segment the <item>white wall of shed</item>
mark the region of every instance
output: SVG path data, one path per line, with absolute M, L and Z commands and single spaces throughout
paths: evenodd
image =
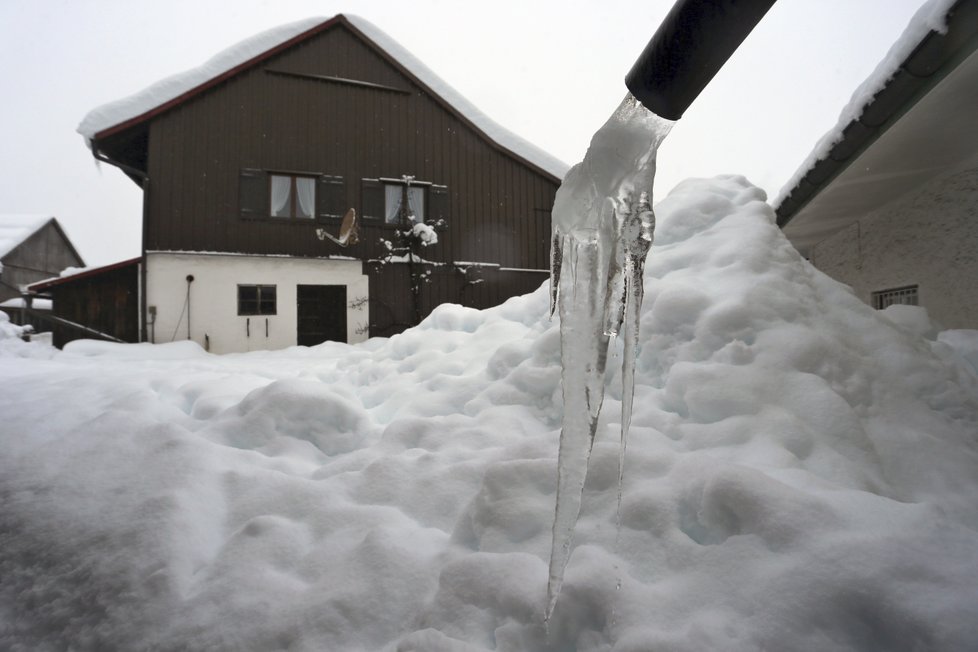
M 860 298 L 870 304 L 873 292 L 917 284 L 919 304 L 927 309 L 931 318 L 944 328 L 978 328 L 978 166 L 932 181 L 916 191 L 865 215 L 849 226 L 813 246 L 810 251 L 810 259 L 815 266 L 832 277 L 851 286 Z
M 297 285 L 342 285 L 347 287 L 347 325 L 348 341 L 353 344 L 367 339 L 368 310 L 366 301 L 358 302 L 359 298 L 369 298 L 368 277 L 362 273 L 362 263 L 358 261 L 208 254 L 155 252 L 147 254 L 147 307 L 156 307 L 155 325 L 150 326 L 150 339 L 157 343 L 188 339 L 187 313 L 184 307 L 187 299 L 187 275 L 195 276 L 190 288 L 190 337 L 203 347 L 209 338 L 209 350 L 214 353 L 223 353 L 281 349 L 297 344 Z M 238 316 L 237 289 L 238 284 L 276 286 L 277 315 Z M 153 315 L 147 315 L 148 323 L 153 324 Z

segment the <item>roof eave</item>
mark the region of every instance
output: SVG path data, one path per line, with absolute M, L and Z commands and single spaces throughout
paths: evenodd
M 775 208 L 778 226 L 783 228 L 825 188 L 936 85 L 978 48 L 978 0 L 958 0 L 948 12 L 946 34 L 930 31 L 899 66 L 897 71 L 863 109 L 858 118 L 852 120 L 842 131 L 842 139 L 831 148 L 827 157 L 816 161 L 787 193 Z

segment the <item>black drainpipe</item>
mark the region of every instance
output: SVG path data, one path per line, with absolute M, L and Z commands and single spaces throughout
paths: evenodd
M 97 142 L 93 139 L 90 143 L 92 152 L 95 159 L 117 167 L 124 172 L 141 180 L 141 188 L 143 192 L 140 279 L 138 281 L 140 285 L 140 315 L 137 316 L 140 327 L 139 339 L 142 343 L 148 341 L 147 308 L 147 264 L 146 247 L 148 235 L 147 226 L 149 185 L 150 180 L 147 174 L 143 171 L 111 159 L 99 151 Z
M 715 75 L 773 4 L 776 0 L 678 0 L 668 14 L 626 77 L 626 85 L 631 94 L 647 108 L 663 118 L 677 120 Z

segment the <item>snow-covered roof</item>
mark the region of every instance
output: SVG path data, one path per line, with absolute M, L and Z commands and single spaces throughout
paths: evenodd
M 835 126 L 822 136 L 806 159 L 782 188 L 772 203 L 776 207 L 780 205 L 806 175 L 821 160 L 828 158 L 832 148 L 843 140 L 845 128 L 860 118 L 865 110 L 888 84 L 911 54 L 931 32 L 946 33 L 948 13 L 959 0 L 927 0 L 913 16 L 904 31 L 870 75 L 858 86 L 841 112 Z
M 89 145 L 96 136 L 108 130 L 149 118 L 152 113 L 165 105 L 178 103 L 222 76 L 229 76 L 262 60 L 273 51 L 289 46 L 343 19 L 378 47 L 498 145 L 558 178 L 562 178 L 570 166 L 493 121 L 391 37 L 367 20 L 351 14 L 340 14 L 332 18 L 317 17 L 286 24 L 255 35 L 220 52 L 199 66 L 163 79 L 132 95 L 95 108 L 84 117 L 77 129 Z
M 27 214 L 0 215 L 0 257 L 5 256 L 36 232 L 53 218 L 49 215 Z

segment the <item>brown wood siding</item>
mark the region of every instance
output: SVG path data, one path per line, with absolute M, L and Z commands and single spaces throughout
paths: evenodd
M 431 275 L 420 286 L 420 310 L 422 319 L 428 316 L 439 304 L 452 303 L 478 309 L 485 309 L 499 304 L 511 297 L 533 292 L 549 279 L 543 273 L 501 269 L 494 267 L 469 268 L 468 275 L 453 265 L 435 266 L 425 265 L 423 269 Z M 402 263 L 382 265 L 365 263 L 364 270 L 369 276 L 369 316 L 371 336 L 391 336 L 415 324 L 409 265 Z
M 53 315 L 80 324 L 128 342 L 139 342 L 138 323 L 138 265 L 132 265 L 65 282 L 53 287 L 50 291 L 53 297 Z M 54 323 L 53 330 L 53 344 L 61 349 L 69 341 L 82 338 L 91 339 L 96 337 L 90 333 L 82 332 Z
M 339 224 L 297 220 L 241 219 L 238 210 L 238 172 L 243 168 L 320 173 L 343 176 L 348 204 L 361 212 L 360 178 L 414 176 L 419 180 L 448 186 L 450 217 L 448 230 L 439 234 L 439 243 L 425 252 L 427 258 L 441 262 L 468 261 L 497 263 L 505 267 L 546 269 L 549 255 L 550 210 L 558 183 L 493 146 L 340 24 L 217 86 L 154 119 L 149 128 L 147 250 L 225 251 L 306 256 L 342 255 L 370 259 L 382 255 L 377 241 L 393 237 L 392 228 L 362 222 L 360 244 L 346 249 L 314 237 L 317 226 L 337 232 Z M 265 69 L 359 80 L 404 90 L 408 93 L 274 74 Z

